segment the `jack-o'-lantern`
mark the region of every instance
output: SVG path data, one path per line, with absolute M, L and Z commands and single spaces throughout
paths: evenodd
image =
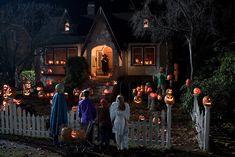
M 212 104 L 212 100 L 210 96 L 207 96 L 203 97 L 203 98 L 202 102 L 204 106 L 206 106 L 210 107 Z
M 186 86 L 189 87 L 191 85 L 192 81 L 190 79 L 186 79 Z
M 174 96 L 170 95 L 167 94 L 164 99 L 165 103 L 169 105 L 173 105 L 175 101 Z
M 138 104 L 142 102 L 142 100 L 141 96 L 135 96 L 133 99 L 134 102 Z
M 106 94 L 111 94 L 113 92 L 111 90 L 105 89 L 104 89 L 103 93 Z
M 39 91 L 38 93 L 38 97 L 41 98 L 43 98 L 45 95 L 44 91 Z
M 74 96 L 79 96 L 80 95 L 80 91 L 79 88 L 74 88 L 73 93 Z
M 194 88 L 193 92 L 195 96 L 197 96 L 201 94 L 201 89 L 196 87 L 197 88 Z
M 166 90 L 166 94 L 168 95 L 172 95 L 173 94 L 173 90 L 169 88 Z
M 72 140 L 71 134 L 72 130 L 71 128 L 65 127 L 61 129 L 61 140 L 65 142 L 68 142 Z
M 16 93 L 15 89 L 11 87 L 8 86 L 8 88 L 5 93 L 7 97 L 14 97 Z
M 146 86 L 142 85 L 141 85 L 140 89 L 141 87 L 140 91 L 143 92 L 145 91 L 145 87 Z
M 145 120 L 145 116 L 141 115 L 139 116 L 139 120 L 144 121 Z
M 170 74 L 168 76 L 167 74 L 167 79 L 168 81 L 173 80 L 173 76 L 174 75 Z
M 154 116 L 152 120 L 153 124 L 156 124 L 156 118 Z M 161 123 L 161 121 L 159 117 L 158 119 L 158 122 L 157 122 L 159 126 Z
M 156 99 L 158 95 L 157 93 L 153 92 L 151 94 L 150 92 L 150 97 L 154 99 Z
M 43 89 L 43 83 L 39 81 L 38 83 L 37 81 L 36 90 L 38 91 L 42 91 Z

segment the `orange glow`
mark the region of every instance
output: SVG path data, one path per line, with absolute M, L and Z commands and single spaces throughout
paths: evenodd
M 52 80 L 47 80 L 47 85 L 52 85 Z
M 52 69 L 49 68 L 48 71 L 49 74 L 52 73 Z
M 49 59 L 48 64 L 54 64 L 54 63 L 51 59 L 50 61 Z

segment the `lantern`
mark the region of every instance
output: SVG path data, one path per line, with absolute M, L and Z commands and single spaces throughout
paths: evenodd
M 80 95 L 80 91 L 79 88 L 74 88 L 73 93 L 74 96 L 79 96 Z
M 196 87 L 195 89 L 194 87 L 193 93 L 195 93 L 193 94 L 197 96 L 201 94 L 201 89 Z
M 139 120 L 144 121 L 145 119 L 146 118 L 142 115 L 140 115 L 139 118 Z
M 61 129 L 61 140 L 65 142 L 71 141 L 72 139 L 71 135 L 72 129 L 67 127 L 65 127 Z
M 138 104 L 142 102 L 142 100 L 141 96 L 135 96 L 133 100 L 134 102 Z
M 190 79 L 186 79 L 186 86 L 189 87 L 191 85 L 192 81 Z
M 173 94 L 173 90 L 169 88 L 166 90 L 166 94 L 168 95 L 172 95 Z
M 158 94 L 153 92 L 151 94 L 150 92 L 150 97 L 154 98 L 155 100 L 157 98 Z
M 210 96 L 207 96 L 203 97 L 203 98 L 202 102 L 204 106 L 206 106 L 210 107 L 212 104 L 212 100 Z
M 170 95 L 167 94 L 164 99 L 165 103 L 169 105 L 173 105 L 175 101 L 174 98 L 174 96 Z
M 170 74 L 168 76 L 167 74 L 167 79 L 168 81 L 173 80 L 173 76 L 174 75 Z

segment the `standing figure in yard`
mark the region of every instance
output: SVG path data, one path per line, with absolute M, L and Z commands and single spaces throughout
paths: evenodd
M 87 88 L 86 90 L 82 91 L 83 97 L 83 99 L 79 101 L 78 106 L 78 114 L 81 121 L 82 126 L 86 132 L 86 134 L 87 140 L 91 143 L 92 143 L 93 135 L 93 129 L 94 121 L 96 117 L 96 108 L 95 106 L 89 98 L 90 92 Z
M 106 99 L 102 98 L 100 101 L 100 104 L 101 106 L 99 110 L 99 134 L 101 142 L 101 147 L 103 148 L 107 148 L 105 147 L 109 146 L 109 141 L 111 137 L 112 128 L 112 124 L 111 123 L 109 109 L 110 105 Z
M 102 70 L 105 76 L 106 75 L 108 74 L 109 66 L 109 60 L 107 55 L 106 54 L 102 55 L 103 58 L 101 60 L 102 66 Z
M 53 138 L 53 143 L 56 145 L 60 144 L 59 140 L 58 139 L 59 134 L 62 127 L 64 127 L 68 125 L 68 118 L 67 114 L 68 110 L 67 107 L 66 98 L 64 94 L 63 95 L 64 89 L 64 85 L 62 84 L 57 84 L 55 87 L 55 92 L 56 92 L 53 97 L 52 102 L 52 108 L 50 118 L 50 134 Z
M 120 150 L 128 149 L 128 123 L 130 115 L 130 108 L 128 103 L 124 102 L 124 97 L 120 95 L 118 95 L 116 99 L 116 102 L 113 102 L 110 108 L 110 115 L 111 121 L 113 124 L 112 132 L 115 133 L 115 137 L 117 145 L 117 149 Z
M 164 73 L 164 68 L 162 67 L 160 67 L 159 71 L 156 75 L 155 73 L 153 77 L 153 82 L 154 82 L 156 86 L 157 84 L 157 90 L 158 94 L 164 95 L 165 93 L 166 78 L 166 75 Z

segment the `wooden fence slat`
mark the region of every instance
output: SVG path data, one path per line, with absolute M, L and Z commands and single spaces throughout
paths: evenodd
M 5 134 L 3 133 L 5 133 L 5 128 L 4 130 L 5 126 L 5 120 L 4 113 L 6 113 L 2 111 L 0 112 L 1 116 L 1 133 Z
M 22 111 L 20 107 L 18 107 L 17 110 L 17 115 L 18 119 L 17 117 L 18 121 L 18 135 L 22 135 L 23 134 L 22 131 Z
M 147 133 L 147 127 L 146 120 L 144 120 L 142 124 L 143 124 L 143 130 L 142 128 L 143 132 L 142 130 L 143 141 L 143 145 L 146 146 L 147 144 L 147 137 L 146 139 Z M 150 119 L 150 121 L 151 121 L 151 120 Z
M 26 122 L 27 136 L 31 136 L 31 128 L 32 130 L 31 125 L 31 119 L 29 111 L 27 114 L 26 121 Z
M 148 135 L 149 139 L 149 140 L 148 144 L 152 145 L 153 129 L 152 125 L 153 127 L 153 122 L 152 118 L 153 120 L 152 116 L 150 116 L 149 121 L 149 128 L 148 133 L 149 137 Z M 156 120 L 155 118 L 155 122 L 156 124 Z
M 16 134 L 18 134 L 17 121 L 16 107 L 16 105 L 12 104 L 11 105 L 13 110 L 12 114 L 13 113 L 12 117 L 13 115 L 13 130 L 14 134 L 18 135 Z
M 6 125 L 6 129 L 5 133 L 8 134 L 10 132 L 9 123 L 9 107 L 10 106 L 6 107 L 5 114 Z
M 36 119 L 36 136 L 39 137 L 40 137 L 41 128 L 40 127 L 40 123 L 41 125 L 40 120 L 40 118 L 37 114 Z
M 10 104 L 8 108 L 9 108 L 9 113 L 10 125 L 9 130 L 10 128 L 10 134 L 13 134 L 13 129 L 14 131 L 13 124 L 13 105 Z
M 26 132 L 26 114 L 25 110 L 23 110 L 23 114 L 22 118 L 23 122 L 23 135 L 26 136 L 27 135 Z
M 165 113 L 163 110 L 161 113 L 161 145 L 164 146 L 165 142 Z
M 35 115 L 33 113 L 32 118 L 32 136 L 33 136 L 37 135 L 35 133 L 35 122 L 36 124 L 35 119 Z

